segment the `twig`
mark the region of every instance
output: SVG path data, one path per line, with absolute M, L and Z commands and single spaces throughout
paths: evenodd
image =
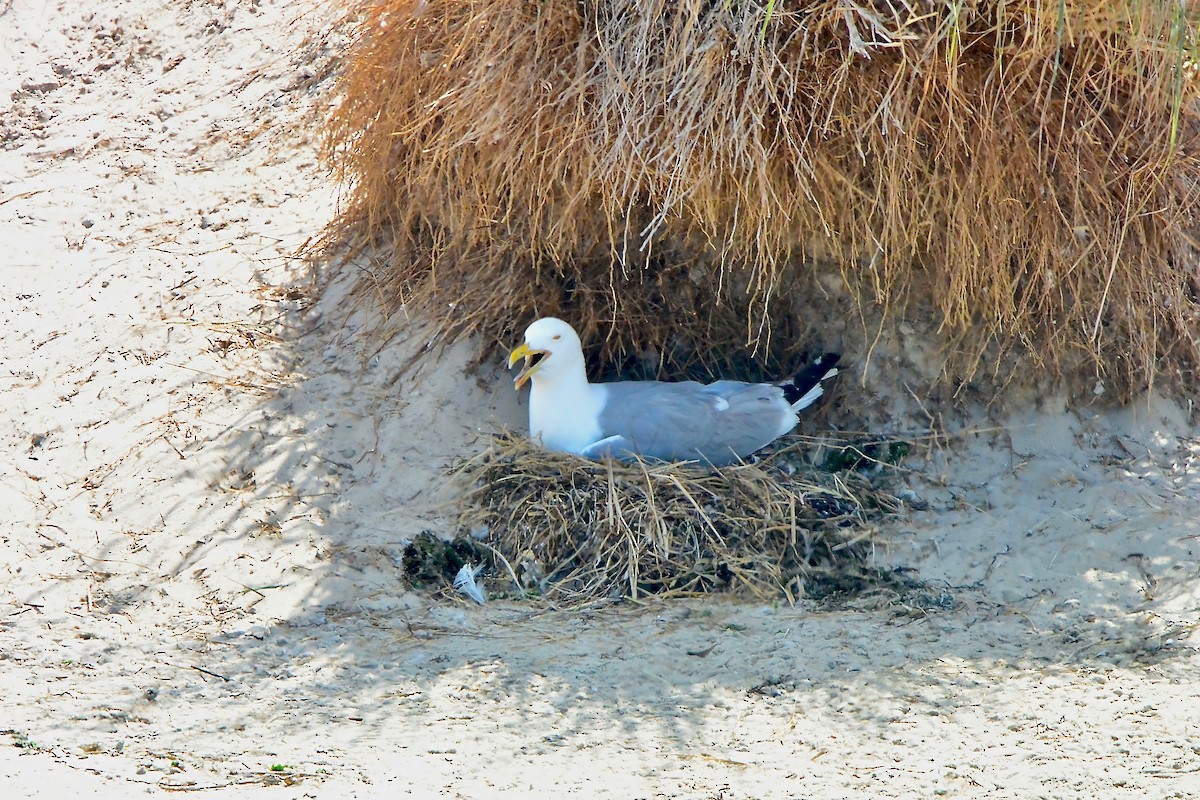
M 231 678 L 198 666 L 192 665 L 191 668 L 203 674 L 222 679 L 227 682 L 234 682 Z
M 262 590 L 286 588 L 289 584 L 281 584 L 267 585 L 259 587 L 254 587 L 239 583 L 243 588 L 241 594 L 252 593 L 258 594 L 262 598 L 266 597 Z
M 185 456 L 182 453 L 166 436 L 165 433 L 159 437 L 170 446 L 177 454 L 181 460 L 186 460 Z
M 47 190 L 33 190 L 19 193 L 6 198 L 0 199 L 0 205 L 3 205 L 11 201 L 31 197 Z M 0 9 L 0 16 L 3 16 L 10 8 L 12 0 L 8 0 Z

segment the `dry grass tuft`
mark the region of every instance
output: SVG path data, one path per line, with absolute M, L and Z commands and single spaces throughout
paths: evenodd
M 594 462 L 543 450 L 522 437 L 499 437 L 489 449 L 462 465 L 458 472 L 471 482 L 461 523 L 468 528 L 487 527 L 486 543 L 500 555 L 512 580 L 529 592 L 589 598 L 700 593 L 721 590 L 741 591 L 772 599 L 783 593 L 790 601 L 846 587 L 849 575 L 861 583 L 880 583 L 863 577 L 864 556 L 870 553 L 875 523 L 900 509 L 900 501 L 857 471 L 833 473 L 788 465 L 785 451 L 764 461 L 712 471 L 667 464 Z
M 329 233 L 333 240 L 384 245 L 390 252 L 365 281 L 392 310 L 408 303 L 435 310 L 451 334 L 479 331 L 498 339 L 536 315 L 560 314 L 578 323 L 585 341 L 603 342 L 600 360 L 609 364 L 648 348 L 675 365 L 711 360 L 750 341 L 776 361 L 790 361 L 788 330 L 821 320 L 827 291 L 844 292 L 862 320 L 848 349 L 866 351 L 908 317 L 933 320 L 951 383 L 984 378 L 1001 385 L 1025 359 L 1027 375 L 1065 377 L 1077 388 L 1103 378 L 1113 396 L 1124 397 L 1156 381 L 1179 385 L 1200 363 L 1196 223 L 1200 183 L 1200 107 L 1196 66 L 1198 6 L 1173 0 L 971 0 L 803 0 L 787 4 L 700 0 L 552 0 L 374 0 L 356 5 L 357 35 L 339 82 L 340 105 L 327 126 L 328 153 L 350 185 L 345 207 Z M 835 265 L 841 287 L 813 280 L 814 260 Z

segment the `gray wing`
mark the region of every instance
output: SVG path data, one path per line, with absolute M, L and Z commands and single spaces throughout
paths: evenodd
M 691 382 L 674 383 L 646 381 L 601 384 L 606 391 L 606 402 L 599 419 L 602 438 L 583 453 L 590 457 L 611 456 L 625 459 L 633 455 L 664 460 L 698 460 L 715 465 L 733 464 L 774 440 L 793 425 L 796 419 L 780 388 L 772 385 L 722 381 L 707 385 Z

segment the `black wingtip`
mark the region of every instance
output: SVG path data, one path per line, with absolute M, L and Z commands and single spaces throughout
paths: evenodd
M 826 353 L 818 358 L 811 364 L 800 371 L 788 381 L 780 385 L 789 404 L 794 404 L 806 396 L 810 391 L 824 380 L 837 374 L 836 366 L 840 360 L 840 354 L 834 353 Z

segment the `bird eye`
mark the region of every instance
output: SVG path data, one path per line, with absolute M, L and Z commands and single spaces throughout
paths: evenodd
M 552 337 L 552 340 L 556 341 L 561 339 L 561 335 L 556 335 Z

